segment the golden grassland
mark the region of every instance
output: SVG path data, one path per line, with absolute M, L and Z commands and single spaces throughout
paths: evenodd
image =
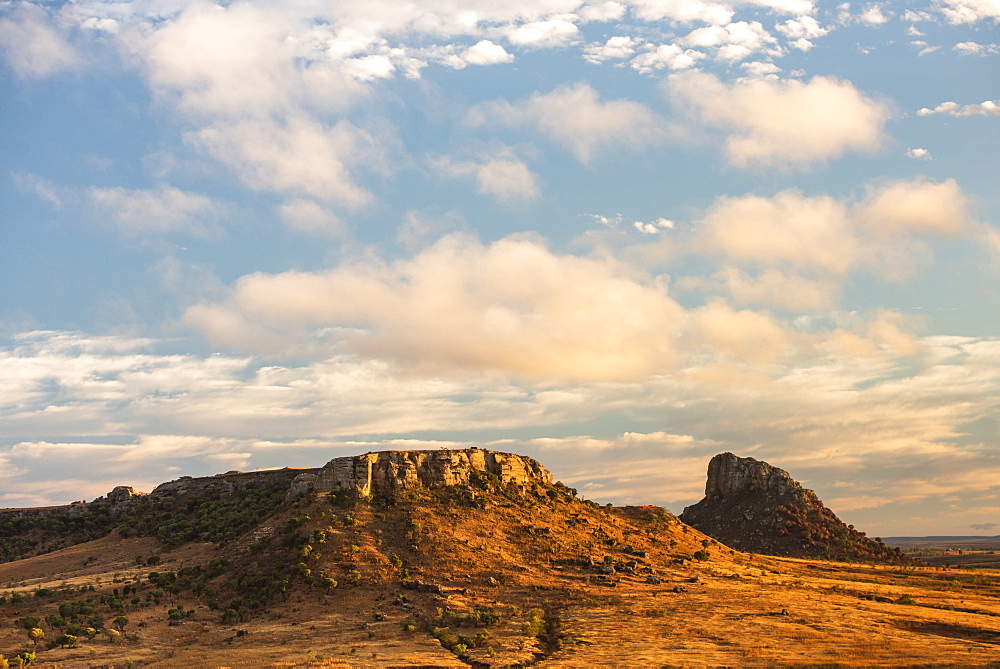
M 149 575 L 226 558 L 231 571 L 251 570 L 270 560 L 288 560 L 282 551 L 247 551 L 245 545 L 186 544 L 167 552 L 150 537 L 125 538 L 120 533 L 37 557 L 0 564 L 0 652 L 9 658 L 33 646 L 15 620 L 38 615 L 46 636 L 37 649 L 37 666 L 81 667 L 534 666 L 547 667 L 630 666 L 1000 666 L 1000 589 L 987 569 L 866 565 L 747 555 L 723 547 L 658 509 L 607 509 L 564 495 L 510 496 L 488 504 L 424 498 L 384 507 L 361 503 L 348 512 L 322 499 L 303 501 L 269 524 L 274 528 L 294 518 L 301 536 L 317 536 L 308 565 L 316 572 L 335 576 L 338 585 L 328 590 L 303 580 L 241 621 L 220 622 L 220 606 L 190 592 L 166 593 L 158 605 L 125 604 L 126 632 L 115 644 L 100 636 L 66 648 L 45 647 L 62 632 L 43 621 L 63 602 L 99 597 L 131 584 L 138 600 L 150 594 Z M 444 594 L 404 588 L 407 579 L 440 585 Z M 178 607 L 193 612 L 171 626 L 167 611 Z M 135 557 L 159 554 L 161 562 L 152 568 Z M 708 553 L 705 561 L 690 557 L 701 549 Z M 615 566 L 614 574 L 601 574 L 601 567 Z M 228 573 L 217 578 L 221 591 Z

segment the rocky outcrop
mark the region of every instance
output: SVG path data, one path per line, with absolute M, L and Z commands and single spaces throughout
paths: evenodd
M 784 470 L 751 458 L 740 458 L 730 452 L 714 456 L 709 464 L 705 498 L 696 504 L 686 508 L 680 516 L 682 521 L 730 547 L 747 552 L 788 556 L 892 562 L 906 561 L 900 552 L 882 544 L 880 540 L 871 540 L 852 526 L 844 523 L 820 501 L 813 491 L 804 488 Z
M 154 501 L 170 497 L 178 498 L 190 495 L 231 494 L 236 490 L 251 487 L 264 487 L 275 483 L 290 484 L 298 472 L 315 473 L 316 469 L 298 470 L 283 468 L 284 469 L 266 470 L 251 472 L 232 472 L 206 477 L 197 477 L 185 476 L 159 485 L 149 494 L 149 498 Z
M 333 459 L 318 471 L 314 480 L 309 481 L 307 477 L 300 477 L 295 484 L 297 490 L 311 489 L 320 492 L 349 491 L 364 497 L 375 495 L 392 495 L 404 491 L 424 487 L 430 488 L 444 486 L 469 485 L 477 477 L 489 477 L 499 483 L 526 485 L 537 483 L 548 485 L 552 483 L 552 475 L 534 459 L 518 455 L 475 448 L 458 450 L 414 451 L 386 451 Z

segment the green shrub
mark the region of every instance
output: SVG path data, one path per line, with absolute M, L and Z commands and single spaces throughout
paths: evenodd
M 546 622 L 543 616 L 543 611 L 539 609 L 533 609 L 528 612 L 528 622 L 523 626 L 523 631 L 526 636 L 538 637 L 544 634 L 546 626 Z

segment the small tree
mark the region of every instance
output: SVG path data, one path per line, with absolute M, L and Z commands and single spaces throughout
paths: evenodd
M 103 633 L 108 639 L 109 643 L 115 643 L 120 636 L 120 631 L 113 629 L 109 628 L 104 630 L 103 629 Z
M 37 647 L 38 643 L 44 636 L 44 632 L 41 628 L 33 627 L 27 631 L 28 638 L 32 641 L 35 647 Z
M 121 632 L 129 624 L 129 619 L 123 615 L 118 615 L 114 620 L 114 625 L 117 630 Z
M 67 645 L 71 647 L 75 646 L 78 640 L 77 636 L 69 634 L 63 634 L 56 638 L 55 642 L 59 644 L 61 648 L 65 648 Z

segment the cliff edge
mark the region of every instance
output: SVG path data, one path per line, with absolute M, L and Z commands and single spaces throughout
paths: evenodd
M 364 497 L 376 495 L 391 495 L 422 487 L 431 488 L 443 486 L 468 485 L 477 477 L 487 476 L 502 484 L 531 485 L 535 483 L 551 485 L 553 475 L 534 459 L 524 456 L 476 448 L 465 449 L 426 451 L 384 451 L 355 456 L 334 458 L 315 473 L 300 474 L 294 481 L 290 493 L 296 496 L 310 492 L 332 492 L 349 491 Z

